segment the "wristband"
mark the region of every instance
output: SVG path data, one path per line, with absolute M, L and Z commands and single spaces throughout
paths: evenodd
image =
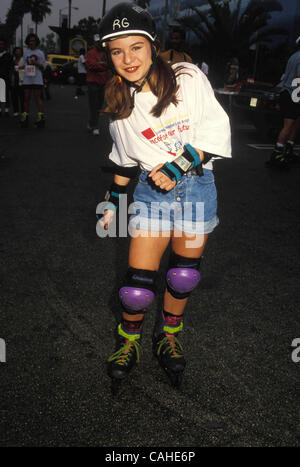
M 114 182 L 113 182 L 110 188 L 106 193 L 104 197 L 105 201 L 107 201 L 107 203 L 104 209 L 104 212 L 108 210 L 117 210 L 119 206 L 120 199 L 120 195 L 122 194 L 126 194 L 127 190 L 127 186 L 125 185 L 126 186 L 119 185 Z M 96 214 L 96 217 L 98 220 L 103 216 L 101 215 Z
M 121 194 L 125 194 L 127 191 L 127 185 L 123 186 L 124 185 L 119 185 L 114 182 L 113 182 L 110 188 L 106 193 L 104 197 L 105 201 L 109 201 L 109 204 L 113 204 L 115 209 L 119 208 L 120 196 Z
M 132 179 L 136 177 L 139 171 L 139 165 L 127 167 L 120 166 L 113 162 L 113 161 L 109 160 L 107 165 L 106 166 L 102 166 L 101 169 L 105 172 L 109 172 L 128 178 Z
M 169 177 L 172 181 L 176 180 L 177 183 L 187 171 L 194 167 L 200 166 L 202 165 L 199 154 L 198 154 L 197 150 L 190 145 L 186 143 L 184 152 L 179 156 L 171 162 L 165 163 L 159 170 Z

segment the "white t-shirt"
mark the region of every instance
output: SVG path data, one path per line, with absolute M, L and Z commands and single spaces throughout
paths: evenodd
M 78 59 L 78 73 L 81 74 L 86 74 L 85 59 L 84 55 L 82 54 L 81 54 Z
M 43 78 L 42 71 L 36 66 L 31 63 L 31 58 L 36 58 L 37 62 L 45 68 L 45 57 L 43 52 L 39 49 L 33 50 L 29 48 L 25 50 L 23 57 L 25 69 L 24 67 L 24 76 L 23 85 L 43 85 Z
M 118 165 L 128 167 L 138 165 L 144 170 L 149 170 L 161 163 L 170 162 L 182 153 L 185 143 L 197 148 L 220 157 L 231 157 L 231 141 L 230 126 L 228 116 L 216 99 L 212 87 L 204 74 L 196 65 L 185 63 L 173 65 L 173 68 L 179 65 L 185 66 L 187 73 L 181 75 L 176 79 L 179 84 L 178 98 L 179 102 L 177 106 L 171 104 L 163 114 L 157 118 L 149 113 L 157 101 L 157 97 L 151 92 L 141 92 L 135 94 L 135 106 L 130 116 L 125 119 L 110 122 L 110 131 L 113 141 L 113 145 L 109 158 Z M 208 169 L 212 169 L 212 160 L 203 166 Z

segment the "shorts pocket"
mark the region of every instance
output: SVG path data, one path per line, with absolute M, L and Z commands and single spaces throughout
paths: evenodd
M 196 181 L 197 179 L 197 183 L 198 183 L 201 185 L 205 185 L 209 184 L 214 183 L 214 175 L 212 171 L 207 169 L 203 169 L 204 175 L 202 176 L 197 176 Z

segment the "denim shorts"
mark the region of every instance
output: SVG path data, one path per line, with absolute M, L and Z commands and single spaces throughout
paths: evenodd
M 206 234 L 212 232 L 219 222 L 217 215 L 217 194 L 215 185 L 213 172 L 207 169 L 203 169 L 204 175 L 200 176 L 187 172 L 171 191 L 160 190 L 148 177 L 149 171 L 144 171 L 140 174 L 138 183 L 134 193 L 134 202 L 131 206 L 130 211 L 130 215 L 129 228 L 131 232 L 135 230 L 156 231 L 173 231 L 175 228 L 180 231 L 191 234 Z

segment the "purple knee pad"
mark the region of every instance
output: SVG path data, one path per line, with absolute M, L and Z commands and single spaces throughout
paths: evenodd
M 122 287 L 119 292 L 119 296 L 124 307 L 130 310 L 134 311 L 138 311 L 148 307 L 152 302 L 154 298 L 155 294 L 151 291 L 147 289 L 128 286 L 126 287 Z
M 198 270 L 190 268 L 170 268 L 167 273 L 167 282 L 170 288 L 176 292 L 181 293 L 188 293 L 195 289 L 198 284 L 200 280 L 200 273 Z

